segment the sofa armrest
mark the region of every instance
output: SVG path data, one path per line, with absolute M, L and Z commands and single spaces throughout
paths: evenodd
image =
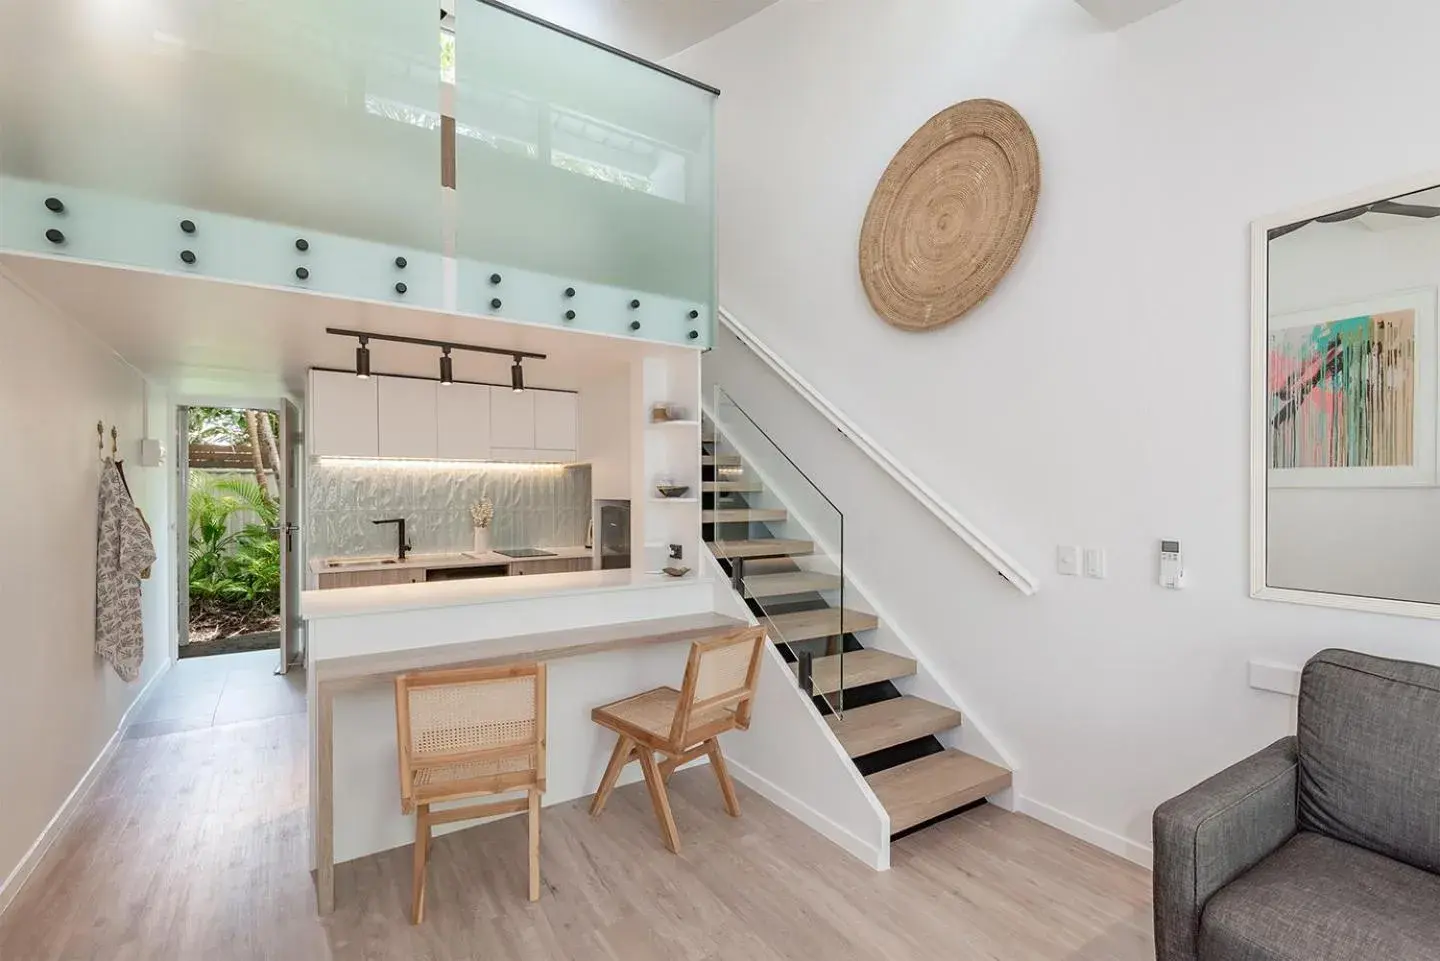
M 1202 911 L 1211 896 L 1277 849 L 1297 831 L 1297 740 L 1292 736 L 1281 740 L 1161 805 L 1154 814 L 1154 899 L 1156 954 L 1158 961 L 1198 961 L 1196 946 Z

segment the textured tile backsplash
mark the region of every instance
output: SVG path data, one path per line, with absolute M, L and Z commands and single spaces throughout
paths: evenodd
M 411 465 L 310 463 L 306 481 L 308 550 L 310 558 L 382 554 L 394 551 L 396 538 L 394 526 L 376 527 L 371 521 L 404 516 L 411 547 L 415 553 L 442 553 L 469 550 L 473 545 L 473 528 L 468 507 L 487 496 L 496 506 L 491 529 L 491 548 L 583 546 L 591 513 L 591 467 L 535 468 L 500 465 Z

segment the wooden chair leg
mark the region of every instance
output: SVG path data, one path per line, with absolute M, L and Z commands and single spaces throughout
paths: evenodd
M 711 766 L 719 783 L 727 813 L 733 817 L 739 817 L 741 813 L 737 796 L 717 738 L 712 738 L 706 743 Z
M 529 873 L 529 899 L 532 903 L 540 899 L 540 836 L 541 796 L 538 789 L 531 789 L 528 793 Z
M 665 782 L 652 751 L 642 747 L 639 753 L 640 761 L 655 812 L 660 825 L 664 845 L 673 853 L 679 854 L 680 841 L 668 798 Z
M 413 859 L 412 898 L 412 924 L 418 925 L 423 922 L 426 882 L 426 871 L 430 846 L 430 828 L 428 819 L 429 809 L 428 805 L 417 806 L 416 817 L 416 830 Z
M 617 782 L 621 772 L 631 759 L 635 743 L 632 739 L 623 735 L 619 735 L 615 748 L 590 809 L 591 817 L 598 817 L 602 812 Z

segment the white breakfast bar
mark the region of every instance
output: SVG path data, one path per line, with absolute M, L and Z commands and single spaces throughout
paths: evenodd
M 690 641 L 744 625 L 716 612 L 717 588 L 729 591 L 726 583 L 689 576 L 680 580 L 626 569 L 311 591 L 302 596 L 302 615 L 306 621 L 311 773 L 310 804 L 319 912 L 334 910 L 336 864 L 411 843 L 414 825 L 399 807 L 393 676 L 411 670 L 542 660 L 549 663 L 547 708 L 548 774 L 546 806 L 594 793 L 612 746 L 605 732 L 590 721 L 591 708 L 657 686 L 679 684 Z

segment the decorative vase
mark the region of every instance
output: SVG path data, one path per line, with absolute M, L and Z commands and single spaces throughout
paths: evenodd
M 473 549 L 474 553 L 481 554 L 486 553 L 490 551 L 490 532 L 489 528 L 476 527 L 474 530 L 474 544 Z

